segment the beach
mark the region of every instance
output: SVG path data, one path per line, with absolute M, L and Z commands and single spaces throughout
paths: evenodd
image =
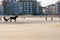
M 10 22 L 5 23 L 4 21 L 0 23 L 0 40 L 60 40 L 60 19 L 58 20 L 58 18 L 55 18 L 54 21 L 51 21 L 50 18 L 48 18 L 48 21 L 45 20 L 44 18 L 42 19 L 42 18 L 40 19 L 40 18 L 26 18 L 26 19 L 21 19 L 21 18 L 19 19 L 18 17 L 17 22 L 15 23 L 15 22 L 10 23 Z M 19 20 L 21 20 L 19 21 Z M 44 19 L 44 20 L 43 19 Z

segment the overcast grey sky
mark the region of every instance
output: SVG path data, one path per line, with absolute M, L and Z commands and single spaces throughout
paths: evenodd
M 46 6 L 51 4 L 55 4 L 58 0 L 36 0 L 42 3 L 41 4 L 42 6 Z M 1 1 L 2 0 L 0 0 L 0 1 Z
M 46 6 L 51 4 L 55 4 L 58 0 L 36 0 L 42 3 L 41 4 L 42 6 Z

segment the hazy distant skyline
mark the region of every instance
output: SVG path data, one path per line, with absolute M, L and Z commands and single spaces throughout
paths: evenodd
M 58 0 L 38 0 L 36 1 L 41 2 L 41 6 L 47 6 L 51 4 L 55 4 Z M 2 0 L 0 0 L 0 1 L 1 1 Z

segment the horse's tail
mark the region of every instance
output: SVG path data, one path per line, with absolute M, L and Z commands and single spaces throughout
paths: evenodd
M 4 21 L 6 19 L 5 15 L 4 17 Z
M 4 19 L 5 20 L 10 20 L 8 19 L 10 18 L 6 19 L 6 17 L 4 17 Z

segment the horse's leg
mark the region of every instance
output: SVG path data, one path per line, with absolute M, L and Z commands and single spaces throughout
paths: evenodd
M 15 21 L 16 23 L 16 18 Z
M 16 23 L 16 19 L 14 19 L 15 21 Z
M 11 21 L 13 19 L 10 19 L 10 23 Z

